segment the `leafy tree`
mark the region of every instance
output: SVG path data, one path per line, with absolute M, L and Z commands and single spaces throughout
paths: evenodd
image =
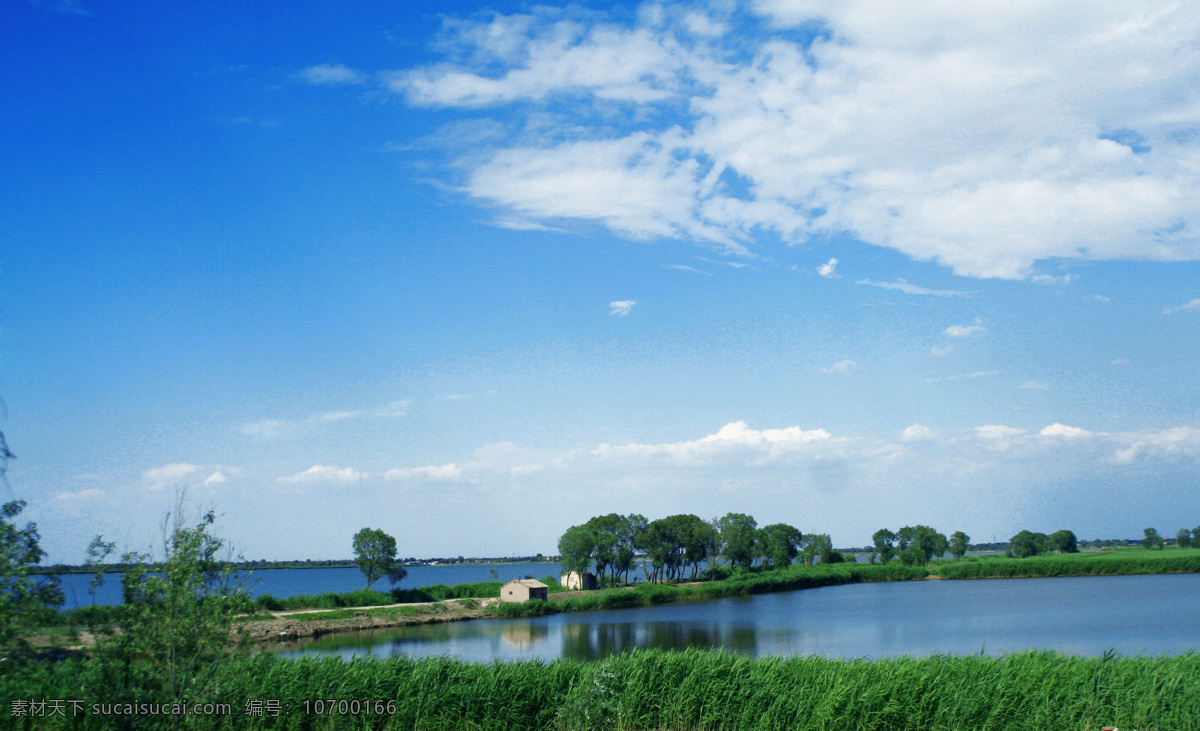
M 970 539 L 968 535 L 961 531 L 956 531 L 951 536 L 949 541 L 948 550 L 955 560 L 959 560 L 967 551 Z
M 719 520 L 719 529 L 721 538 L 725 545 L 725 554 L 732 564 L 740 565 L 747 569 L 751 566 L 755 553 L 755 544 L 757 536 L 757 523 L 753 517 L 745 514 L 730 513 Z
M 690 514 L 675 516 L 677 522 L 677 529 L 682 545 L 684 562 L 691 565 L 691 578 L 695 580 L 701 563 L 709 557 L 708 549 L 714 541 L 711 534 L 713 529 L 707 522 L 697 516 Z
M 1035 534 L 1027 530 L 1022 530 L 1010 539 L 1010 551 L 1015 558 L 1023 558 L 1036 555 L 1041 552 L 1041 548 Z
M 98 648 L 106 684 L 123 702 L 155 700 L 168 703 L 212 701 L 219 690 L 214 684 L 218 666 L 241 648 L 231 642 L 230 631 L 235 617 L 251 609 L 251 603 L 229 562 L 219 557 L 225 543 L 208 531 L 216 519 L 211 510 L 194 526 L 188 527 L 181 492 L 176 509 L 163 523 L 165 563 L 152 565 L 147 554 L 128 552 L 121 559 L 128 567 L 122 576 L 125 602 L 119 621 L 120 632 L 101 637 Z M 173 717 L 177 728 L 180 716 Z
M 616 564 L 618 557 L 619 545 L 623 531 L 624 518 L 618 514 L 612 513 L 607 515 L 592 518 L 585 525 L 591 529 L 593 537 L 593 544 L 592 557 L 595 562 L 597 575 L 603 580 L 606 569 L 610 569 L 615 579 Z
M 1177 545 L 1182 548 L 1186 548 L 1190 546 L 1193 541 L 1191 532 L 1186 529 L 1181 529 L 1177 532 L 1176 541 Z
M 809 534 L 805 543 L 802 556 L 805 565 L 813 565 L 814 559 L 818 559 L 822 563 L 830 563 L 833 552 L 833 549 L 831 537 L 827 534 Z
M 13 521 L 25 507 L 25 501 L 13 501 L 0 506 L 0 672 L 13 661 L 25 659 L 31 651 L 23 636 L 24 632 L 40 624 L 54 608 L 62 604 L 63 596 L 56 577 L 50 577 L 39 582 L 29 576 L 45 554 L 39 547 L 40 538 L 36 524 L 31 522 L 20 528 Z M 3 435 L 0 433 L 0 449 L 7 450 L 3 445 Z
M 648 523 L 647 519 L 639 514 L 631 514 L 624 517 L 620 527 L 616 555 L 616 560 L 614 566 L 616 572 L 622 575 L 624 581 L 628 581 L 628 572 L 633 568 L 636 554 L 636 538 L 645 528 Z
M 791 564 L 792 560 L 796 558 L 803 536 L 799 530 L 787 524 L 778 523 L 765 526 L 760 532 L 764 555 L 770 560 L 772 568 L 782 568 Z
M 1072 531 L 1063 529 L 1052 534 L 1047 538 L 1047 546 L 1048 550 L 1058 553 L 1074 553 L 1079 552 L 1078 543 L 1075 535 Z
M 97 602 L 97 592 L 104 583 L 105 575 L 104 561 L 115 551 L 116 543 L 104 541 L 102 535 L 95 535 L 87 549 L 87 558 L 85 564 L 92 576 L 88 591 L 92 598 L 93 607 Z
M 900 551 L 900 555 L 903 562 L 908 565 L 925 565 L 935 557 L 939 557 L 948 551 L 948 541 L 944 535 L 927 526 L 919 525 L 902 527 L 897 533 L 903 547 Z
M 890 559 L 896 555 L 895 541 L 897 537 L 893 532 L 887 529 L 881 529 L 873 535 L 873 544 L 875 552 L 879 555 L 880 562 L 886 564 Z
M 1151 527 L 1144 529 L 1144 538 L 1141 542 L 1143 547 L 1147 549 L 1163 549 L 1165 541 L 1158 533 L 1156 529 Z
M 406 576 L 406 568 L 396 565 L 396 543 L 395 538 L 378 529 L 363 528 L 353 538 L 353 548 L 356 564 L 366 577 L 366 589 L 370 589 L 371 584 L 376 580 L 386 575 L 392 585 L 398 583 Z
M 586 524 L 569 528 L 560 538 L 558 544 L 561 564 L 565 573 L 577 572 L 581 574 L 587 571 L 591 563 L 591 558 L 596 542 L 593 530 Z

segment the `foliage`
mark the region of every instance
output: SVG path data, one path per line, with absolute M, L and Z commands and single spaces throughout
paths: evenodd
M 1013 557 L 1018 558 L 1024 558 L 1037 555 L 1045 551 L 1045 534 L 1036 534 L 1026 530 L 1022 530 L 1010 539 L 1010 546 L 1009 550 Z
M 396 553 L 396 542 L 393 537 L 378 529 L 363 528 L 353 538 L 353 548 L 356 564 L 366 577 L 366 589 L 370 589 L 371 584 L 376 580 L 386 575 L 391 584 L 397 584 L 407 576 L 406 568 L 395 563 Z
M 99 535 L 94 536 L 87 549 L 85 565 L 92 575 L 88 591 L 92 598 L 92 604 L 96 606 L 98 589 L 104 584 L 106 571 L 105 560 L 116 550 L 116 542 L 104 541 L 103 536 Z
M 1048 550 L 1057 553 L 1075 553 L 1079 552 L 1077 539 L 1075 535 L 1072 531 L 1063 529 L 1049 535 L 1046 544 Z
M 243 588 L 235 584 L 235 572 L 220 556 L 224 541 L 208 532 L 216 518 L 210 510 L 194 527 L 188 527 L 181 494 L 175 511 L 163 523 L 165 562 L 151 568 L 147 555 L 129 552 L 122 559 L 129 566 L 123 575 L 124 607 L 119 616 L 119 632 L 100 636 L 97 648 L 104 686 L 112 692 L 111 698 L 170 703 L 208 701 L 219 695 L 218 674 L 221 666 L 238 648 L 231 645 L 230 630 L 235 617 L 250 610 L 251 604 Z
M 576 572 L 581 574 L 587 571 L 591 564 L 592 557 L 597 541 L 593 530 L 587 525 L 570 527 L 559 539 L 558 546 L 560 557 L 560 563 L 565 573 Z
M 640 651 L 614 656 L 601 663 L 520 661 L 473 664 L 445 657 L 344 660 L 337 658 L 285 659 L 268 653 L 240 659 L 222 669 L 221 681 L 234 711 L 226 718 L 205 718 L 211 727 L 258 729 L 515 729 L 591 728 L 654 729 L 1098 729 L 1102 727 L 1177 729 L 1194 728 L 1200 715 L 1200 655 L 1192 653 L 1169 657 L 1078 657 L 1049 652 L 1030 652 L 1001 656 L 941 656 L 846 661 L 815 656 L 755 658 L 725 653 L 690 650 L 682 652 Z M 47 666 L 37 677 L 0 679 L 0 694 L 10 698 L 82 698 L 88 702 L 109 702 L 95 683 L 94 662 L 72 661 Z M 381 702 L 379 711 L 302 716 L 306 701 L 329 698 Z M 108 728 L 112 720 L 89 715 L 78 719 L 7 719 L 15 728 Z M 249 699 L 277 698 L 292 714 L 245 716 L 242 710 Z
M 757 535 L 757 523 L 753 517 L 745 514 L 729 513 L 720 519 L 717 526 L 721 536 L 722 541 L 725 545 L 725 554 L 732 564 L 739 565 L 747 569 L 751 566 L 755 553 L 755 546 Z
M 948 551 L 956 560 L 961 559 L 967 551 L 970 540 L 970 537 L 962 531 L 956 531 L 951 535 L 948 546 Z
M 1164 548 L 1165 540 L 1158 533 L 1154 527 L 1144 529 L 1144 538 L 1141 543 L 1143 548 L 1160 550 Z
M 886 564 L 896 553 L 895 545 L 896 535 L 891 531 L 887 529 L 879 529 L 873 536 L 873 545 L 875 553 L 879 556 L 880 562 Z
M 63 595 L 54 576 L 37 582 L 29 575 L 45 554 L 40 547 L 40 538 L 36 524 L 31 522 L 20 528 L 13 521 L 27 505 L 24 501 L 13 501 L 0 506 L 0 670 L 7 663 L 24 659 L 30 654 L 30 649 L 23 636 L 24 632 L 46 621 L 63 601 Z M 5 449 L 0 434 L 0 449 Z
M 800 545 L 803 540 L 803 536 L 800 531 L 792 526 L 780 522 L 763 527 L 760 531 L 760 540 L 763 556 L 770 561 L 770 565 L 775 568 L 782 568 L 791 564 L 798 554 Z
M 904 526 L 896 534 L 901 547 L 900 553 L 902 561 L 907 565 L 927 565 L 933 558 L 942 556 L 948 549 L 948 541 L 944 535 L 925 525 Z

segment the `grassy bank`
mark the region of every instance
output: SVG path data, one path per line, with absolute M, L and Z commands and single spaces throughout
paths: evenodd
M 231 704 L 230 716 L 184 719 L 203 728 L 504 729 L 1059 729 L 1097 730 L 1105 725 L 1141 729 L 1186 729 L 1200 724 L 1200 655 L 1152 658 L 1077 658 L 1054 653 L 1025 653 L 996 658 L 973 656 L 845 662 L 818 658 L 754 658 L 696 651 L 669 653 L 651 651 L 613 657 L 601 663 L 580 664 L 571 661 L 469 664 L 444 658 L 343 661 L 336 659 L 283 660 L 266 653 L 227 664 L 221 671 L 217 701 Z M 74 698 L 90 703 L 120 701 L 121 689 L 103 688 L 103 675 L 94 662 L 68 662 L 43 666 L 27 677 L 0 679 L 0 691 L 8 698 Z M 111 728 L 118 719 L 81 715 L 73 719 L 13 718 L 5 707 L 0 712 L 16 728 Z M 245 716 L 247 700 L 278 699 L 285 715 Z M 338 709 L 327 701 L 379 701 L 380 714 Z

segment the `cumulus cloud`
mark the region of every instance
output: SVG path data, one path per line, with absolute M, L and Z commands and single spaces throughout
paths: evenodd
M 820 276 L 827 278 L 839 278 L 834 272 L 839 261 L 835 258 L 831 258 L 828 262 L 817 267 L 817 271 Z
M 633 307 L 637 304 L 636 301 L 627 300 L 625 301 L 614 301 L 609 303 L 610 311 L 610 315 L 621 317 L 627 316 L 631 311 Z
M 904 442 L 912 442 L 928 440 L 934 438 L 934 432 L 928 427 L 918 424 L 912 424 L 904 429 L 901 435 Z
M 894 282 L 878 282 L 867 279 L 859 280 L 855 284 L 872 286 L 892 290 L 900 291 L 907 294 L 946 297 L 964 297 L 971 296 L 971 292 L 956 290 L 936 290 L 908 283 L 905 279 L 899 278 Z
M 858 365 L 853 360 L 842 360 L 828 367 L 821 368 L 819 372 L 826 374 L 846 374 L 854 371 L 858 369 Z
M 422 479 L 433 481 L 458 481 L 463 479 L 463 472 L 461 468 L 452 462 L 441 466 L 426 466 L 414 468 L 397 468 L 389 470 L 383 474 L 384 480 L 395 481 L 401 481 Z
M 980 319 L 976 318 L 974 324 L 965 326 L 949 326 L 943 332 L 944 335 L 956 338 L 967 337 L 984 333 L 986 329 L 981 323 Z
M 206 486 L 212 486 L 224 483 L 224 482 L 228 481 L 228 477 L 220 470 L 216 470 L 205 479 L 203 483 Z
M 608 459 L 623 457 L 666 457 L 680 461 L 691 461 L 705 459 L 721 453 L 746 450 L 776 455 L 827 442 L 834 437 L 825 429 L 805 430 L 797 426 L 777 429 L 753 430 L 742 420 L 725 425 L 716 433 L 692 441 L 652 444 L 629 444 L 617 446 L 602 444 L 591 452 L 595 456 Z
M 469 195 L 527 221 L 588 220 L 635 239 L 686 238 L 719 250 L 748 253 L 765 231 L 789 243 L 844 232 L 918 260 L 938 262 L 967 277 L 1066 279 L 1034 274 L 1034 263 L 1058 258 L 1174 261 L 1200 259 L 1200 211 L 1192 203 L 1200 193 L 1200 116 L 1192 90 L 1200 69 L 1200 55 L 1191 51 L 1200 32 L 1200 6 L 1166 0 L 1099 0 L 1076 14 L 1045 3 L 928 3 L 912 6 L 881 0 L 818 3 L 760 0 L 746 9 L 702 10 L 662 7 L 621 20 L 559 8 L 446 22 L 442 61 L 395 73 L 388 85 L 415 106 L 500 109 L 520 122 L 485 150 L 472 149 L 459 160 Z M 331 66 L 325 74 L 336 80 L 355 72 Z M 616 111 L 636 124 L 616 126 Z M 712 32 L 736 23 L 739 33 Z
M 1196 310 L 1200 309 L 1200 298 L 1195 298 L 1184 304 L 1174 307 L 1164 309 L 1162 314 L 1167 315 L 1180 311 L 1191 310 Z
M 174 463 L 146 470 L 142 474 L 143 480 L 150 483 L 150 490 L 158 490 L 168 485 L 182 480 L 200 469 L 198 465 L 186 463 Z
M 363 83 L 367 77 L 363 74 L 343 64 L 320 64 L 303 69 L 298 75 L 302 80 L 315 85 L 351 85 Z
M 1042 436 L 1057 437 L 1078 438 L 1092 436 L 1092 432 L 1081 428 L 1064 425 L 1057 422 L 1044 428 L 1039 432 Z
M 304 471 L 288 476 L 276 478 L 276 482 L 283 484 L 308 484 L 322 482 L 353 483 L 367 478 L 367 473 L 361 472 L 349 467 L 343 468 L 332 466 L 315 465 Z

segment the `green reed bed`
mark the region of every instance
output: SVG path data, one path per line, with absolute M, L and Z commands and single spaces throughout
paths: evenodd
M 471 664 L 445 658 L 344 661 L 335 658 L 286 660 L 267 653 L 238 660 L 221 669 L 220 697 L 237 711 L 227 719 L 206 719 L 196 727 L 287 729 L 312 728 L 383 729 L 897 729 L 1072 729 L 1096 731 L 1105 724 L 1125 729 L 1194 729 L 1200 726 L 1200 654 L 1150 658 L 1134 657 L 1082 658 L 1047 652 L 1029 652 L 996 658 L 977 656 L 842 661 L 819 658 L 757 658 L 690 650 L 685 652 L 640 651 L 589 664 L 568 661 Z M 47 666 L 30 678 L 0 680 L 0 691 L 9 698 L 103 698 L 115 692 L 99 685 L 94 662 L 70 662 Z M 314 712 L 316 700 L 394 701 L 394 714 Z M 17 728 L 110 728 L 114 720 L 78 716 L 72 723 L 44 718 L 22 722 L 0 711 Z M 277 699 L 291 713 L 274 717 L 246 717 L 242 711 L 249 699 Z
M 1020 559 L 1005 559 L 986 561 L 965 561 L 941 564 L 930 568 L 932 572 L 946 579 L 1041 577 L 1066 576 L 1092 576 L 1200 572 L 1200 551 L 1163 551 L 1131 550 L 1112 553 L 1038 556 Z

